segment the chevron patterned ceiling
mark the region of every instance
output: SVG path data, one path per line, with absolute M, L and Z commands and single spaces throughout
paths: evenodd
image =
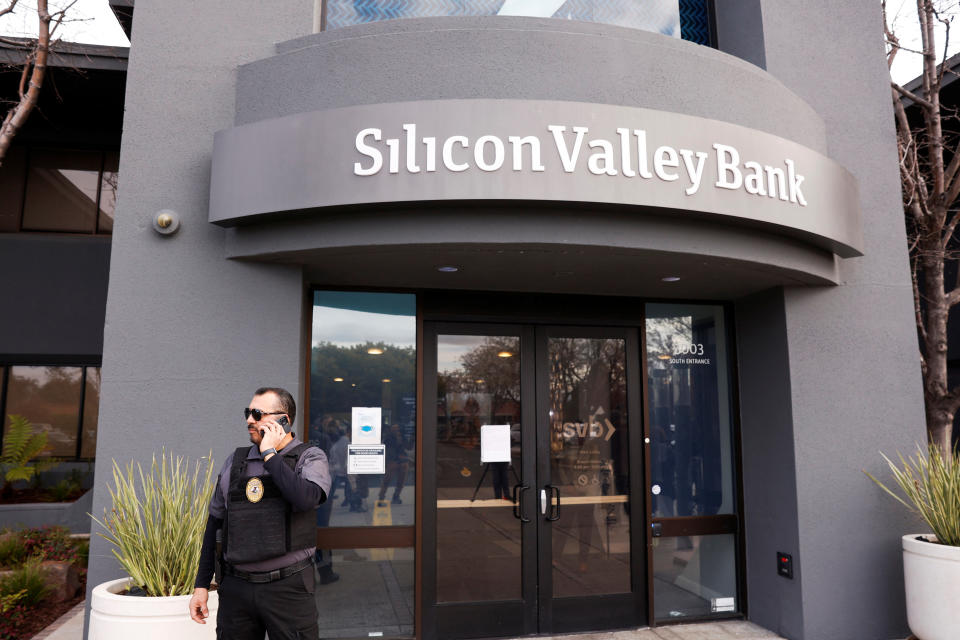
M 326 28 L 330 29 L 370 22 L 402 18 L 450 16 L 526 15 L 609 24 L 655 32 L 709 45 L 709 26 L 707 0 L 553 0 L 549 2 L 529 0 L 326 0 Z

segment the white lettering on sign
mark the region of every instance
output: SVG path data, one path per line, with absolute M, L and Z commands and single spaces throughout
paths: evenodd
M 484 172 L 494 172 L 502 170 L 544 172 L 546 168 L 542 138 L 536 135 L 502 137 L 490 134 L 482 135 L 473 140 L 463 135 L 450 135 L 439 144 L 436 137 L 417 137 L 417 124 L 403 123 L 403 137 L 385 139 L 380 128 L 365 128 L 356 133 L 355 148 L 364 158 L 354 163 L 354 175 L 369 176 L 377 174 L 383 169 L 385 160 L 390 174 L 436 172 L 438 147 L 442 166 L 448 171 L 458 173 L 474 168 Z M 592 175 L 678 182 L 687 197 L 700 192 L 710 152 L 662 145 L 650 152 L 647 145 L 647 131 L 640 129 L 616 128 L 614 138 L 589 137 L 590 127 L 549 124 L 546 128 L 555 151 L 554 160 L 566 174 L 584 169 Z M 805 207 L 807 203 L 802 190 L 805 177 L 798 173 L 794 160 L 785 157 L 779 164 L 764 164 L 752 159 L 743 160 L 737 147 L 715 142 L 712 147 L 716 165 L 716 180 L 713 186 L 718 189 L 736 190 Z

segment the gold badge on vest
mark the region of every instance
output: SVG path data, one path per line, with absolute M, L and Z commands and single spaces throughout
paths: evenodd
M 252 503 L 258 503 L 262 498 L 264 489 L 262 481 L 257 477 L 252 477 L 247 481 L 245 492 L 247 500 Z

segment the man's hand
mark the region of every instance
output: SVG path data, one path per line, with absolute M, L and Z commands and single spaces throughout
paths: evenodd
M 189 610 L 191 619 L 196 622 L 202 624 L 206 624 L 205 620 L 209 615 L 207 604 L 208 598 L 208 589 L 202 588 L 196 588 L 189 602 Z
M 263 433 L 259 447 L 261 453 L 266 450 L 272 448 L 278 448 L 285 437 L 286 433 L 283 428 L 276 421 L 270 420 L 264 420 L 259 426 Z

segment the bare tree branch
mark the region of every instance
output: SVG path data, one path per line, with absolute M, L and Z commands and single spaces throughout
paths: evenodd
M 0 128 L 0 164 L 5 156 L 14 138 L 38 103 L 46 72 L 51 43 L 50 26 L 53 19 L 48 9 L 48 0 L 37 0 L 38 34 L 33 50 L 25 63 L 20 86 L 20 99 L 17 105 L 8 111 Z M 29 69 L 29 80 L 25 79 Z
M 10 1 L 7 7 L 3 9 L 0 9 L 0 17 L 13 12 L 17 5 L 20 0 L 10 0 Z

